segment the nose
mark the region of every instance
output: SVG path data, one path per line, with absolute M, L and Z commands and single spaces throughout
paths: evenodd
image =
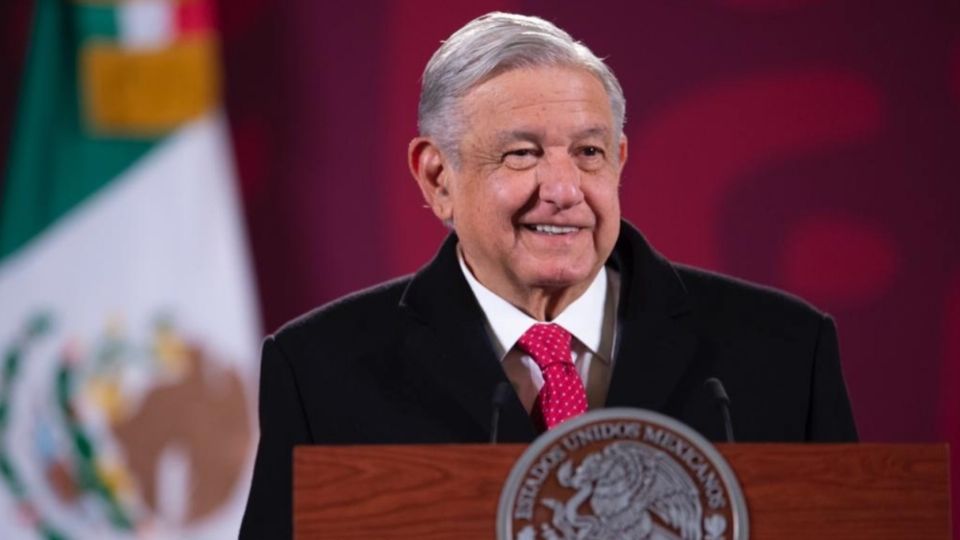
M 539 191 L 540 199 L 561 209 L 569 208 L 581 203 L 584 199 L 581 183 L 581 171 L 576 165 L 572 157 L 568 155 L 554 156 L 549 159 L 542 161 L 538 173 Z

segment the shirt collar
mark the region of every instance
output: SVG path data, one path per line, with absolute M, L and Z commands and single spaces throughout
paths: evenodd
M 593 353 L 608 361 L 605 354 L 600 351 L 608 283 L 606 267 L 602 267 L 585 292 L 552 321 L 567 330 L 582 344 Z M 478 281 L 466 265 L 458 248 L 458 261 L 465 278 L 486 317 L 489 329 L 499 346 L 498 352 L 501 360 L 529 328 L 539 322 L 494 293 Z

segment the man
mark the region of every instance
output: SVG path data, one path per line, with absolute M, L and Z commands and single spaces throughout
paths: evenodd
M 723 423 L 704 381 L 714 376 L 723 381 L 730 396 L 736 437 L 745 441 L 850 441 L 856 434 L 840 369 L 833 321 L 795 298 L 710 273 L 672 264 L 655 252 L 632 226 L 621 220 L 617 188 L 628 151 L 622 128 L 626 109 L 620 84 L 604 63 L 563 31 L 541 19 L 496 13 L 472 21 L 442 44 L 425 69 L 419 112 L 420 135 L 409 144 L 409 166 L 431 210 L 453 230 L 434 259 L 416 274 L 344 298 L 297 319 L 265 341 L 261 376 L 260 411 L 261 435 L 251 493 L 242 529 L 243 537 L 289 535 L 291 514 L 291 451 L 295 444 L 347 444 L 481 442 L 489 440 L 493 390 L 506 381 L 512 386 L 500 414 L 500 441 L 528 442 L 543 430 L 591 408 L 622 406 L 649 408 L 676 417 L 712 439 L 723 439 Z

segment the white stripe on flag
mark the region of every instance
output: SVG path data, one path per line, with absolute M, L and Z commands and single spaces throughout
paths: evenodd
M 119 3 L 117 13 L 120 38 L 121 44 L 126 48 L 144 50 L 162 49 L 174 41 L 176 35 L 174 4 L 169 0 L 130 0 Z

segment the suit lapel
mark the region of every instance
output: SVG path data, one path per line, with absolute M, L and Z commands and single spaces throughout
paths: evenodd
M 413 330 L 407 335 L 406 353 L 440 392 L 444 392 L 463 409 L 477 426 L 482 440 L 488 438 L 491 431 L 492 399 L 495 387 L 502 382 L 509 382 L 495 354 L 485 327 L 482 311 L 461 272 L 456 253 L 456 236 L 450 235 L 434 259 L 414 277 L 401 300 L 401 306 L 410 314 Z M 535 433 L 532 421 L 513 391 L 500 413 L 499 440 L 506 442 L 521 442 L 534 440 Z
M 612 263 L 621 272 L 621 286 L 614 368 L 607 398 L 607 406 L 626 406 L 662 410 L 689 366 L 696 351 L 698 338 L 682 323 L 691 310 L 686 290 L 670 263 L 652 249 L 632 226 L 624 221 Z
M 623 406 L 662 410 L 686 371 L 696 350 L 697 337 L 671 319 L 647 315 L 625 322 L 620 326 L 621 338 L 607 399 L 607 407 Z

